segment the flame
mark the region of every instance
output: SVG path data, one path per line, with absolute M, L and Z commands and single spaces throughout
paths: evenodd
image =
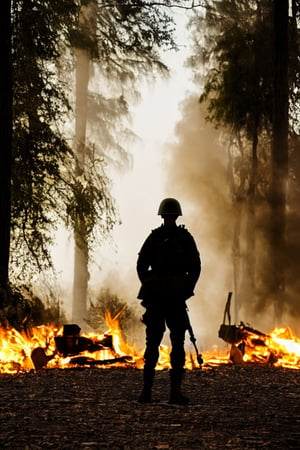
M 34 369 L 34 366 L 30 356 L 33 349 L 41 345 L 47 349 L 52 350 L 50 343 L 55 334 L 56 328 L 50 325 L 51 326 L 41 326 L 33 329 L 20 332 L 13 328 L 5 329 L 0 328 L 0 373 L 10 373 L 25 372 Z
M 241 349 L 241 346 L 232 346 L 231 351 L 231 356 L 234 362 L 247 363 L 259 363 L 263 365 L 271 365 L 277 367 L 300 369 L 300 340 L 292 331 L 289 327 L 284 328 L 277 328 L 268 334 L 261 334 L 249 333 L 243 341 L 244 349 L 237 357 L 237 349 Z M 240 359 L 240 361 L 236 361 L 236 358 Z
M 294 335 L 290 327 L 277 328 L 268 334 L 261 334 L 249 333 L 239 345 L 232 345 L 230 349 L 226 346 L 220 347 L 216 346 L 202 354 L 203 364 L 199 365 L 195 351 L 187 351 L 185 368 L 192 370 L 201 367 L 205 369 L 222 364 L 230 364 L 234 363 L 245 364 L 253 363 L 257 364 L 277 366 L 296 369 L 300 369 L 300 339 Z M 0 373 L 6 373 L 13 374 L 31 371 L 37 369 L 32 359 L 33 351 L 40 352 L 45 359 L 43 367 L 52 368 L 70 368 L 79 363 L 73 355 L 65 357 L 58 352 L 55 343 L 55 337 L 63 335 L 63 327 L 58 328 L 53 325 L 44 325 L 20 332 L 13 328 L 5 329 L 0 329 Z M 112 337 L 112 346 L 91 352 L 85 351 L 77 355 L 83 365 L 88 365 L 94 362 L 96 366 L 111 367 L 111 364 L 126 367 L 130 365 L 139 369 L 143 369 L 143 351 L 139 350 L 135 344 L 131 345 L 125 340 L 119 322 L 120 313 L 113 317 L 107 311 L 106 318 L 108 329 L 104 334 L 89 333 L 83 336 L 88 338 L 95 342 L 100 342 L 108 336 Z M 170 369 L 170 347 L 161 344 L 159 361 L 157 365 L 157 370 Z

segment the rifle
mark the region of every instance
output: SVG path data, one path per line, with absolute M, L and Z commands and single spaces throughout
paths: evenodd
M 190 337 L 190 341 L 191 341 L 195 349 L 197 358 L 197 361 L 200 366 L 204 363 L 202 356 L 199 352 L 196 344 L 196 340 L 191 324 L 187 310 L 186 311 L 187 329 L 189 333 Z

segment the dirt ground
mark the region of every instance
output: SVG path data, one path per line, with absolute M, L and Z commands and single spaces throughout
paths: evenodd
M 114 450 L 171 449 L 181 450 L 208 449 L 300 449 L 300 371 L 266 367 L 222 365 L 203 370 L 197 369 L 186 373 L 183 390 L 192 400 L 188 406 L 168 405 L 169 371 L 157 371 L 152 404 L 144 405 L 137 402 L 141 387 L 142 371 L 132 368 L 112 368 L 46 369 L 39 372 L 15 375 L 0 375 L 0 449 L 29 449 L 110 449 Z

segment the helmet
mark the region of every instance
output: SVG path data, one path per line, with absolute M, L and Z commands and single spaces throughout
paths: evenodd
M 167 198 L 163 200 L 162 200 L 159 207 L 158 211 L 158 215 L 171 215 L 182 216 L 182 212 L 180 204 L 176 199 L 172 198 Z

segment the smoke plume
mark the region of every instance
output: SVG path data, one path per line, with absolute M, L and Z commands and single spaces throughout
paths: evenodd
M 166 148 L 164 163 L 166 189 L 170 196 L 176 198 L 180 201 L 183 211 L 182 222 L 195 238 L 202 259 L 202 272 L 196 290 L 196 296 L 188 301 L 192 320 L 201 334 L 200 339 L 204 346 L 218 343 L 218 328 L 223 319 L 223 313 L 228 291 L 233 291 L 232 255 L 233 224 L 229 188 L 227 177 L 227 158 L 226 149 L 220 144 L 220 135 L 213 127 L 206 123 L 203 110 L 196 96 L 190 96 L 182 104 L 182 118 L 175 128 L 176 140 Z
M 273 300 L 266 295 L 261 302 L 250 298 L 247 292 L 240 292 L 237 299 L 235 290 L 236 286 L 237 269 L 233 259 L 234 228 L 238 214 L 243 215 L 243 211 L 239 211 L 232 204 L 228 171 L 228 157 L 226 148 L 221 142 L 221 134 L 205 120 L 205 112 L 196 95 L 190 95 L 181 105 L 182 118 L 176 127 L 176 140 L 166 146 L 164 160 L 166 190 L 169 196 L 178 198 L 183 208 L 182 221 L 193 235 L 198 245 L 203 265 L 195 296 L 189 303 L 191 317 L 201 334 L 200 338 L 204 345 L 215 343 L 220 344 L 218 340 L 218 329 L 223 319 L 223 314 L 228 291 L 233 291 L 233 300 L 231 308 L 232 323 L 245 322 L 265 332 L 269 332 L 275 325 Z M 298 270 L 299 246 L 294 243 L 299 241 L 299 221 L 295 206 L 290 208 L 287 215 L 288 253 L 286 268 L 286 277 L 287 287 L 284 302 L 284 326 L 290 325 L 298 335 L 298 318 L 300 314 L 299 289 Z M 268 249 L 258 232 L 257 239 L 258 243 L 256 248 L 259 274 L 266 284 L 271 276 L 272 264 L 263 264 L 270 259 Z M 243 248 L 243 230 L 241 230 L 240 243 Z M 246 267 L 241 263 L 238 270 Z

